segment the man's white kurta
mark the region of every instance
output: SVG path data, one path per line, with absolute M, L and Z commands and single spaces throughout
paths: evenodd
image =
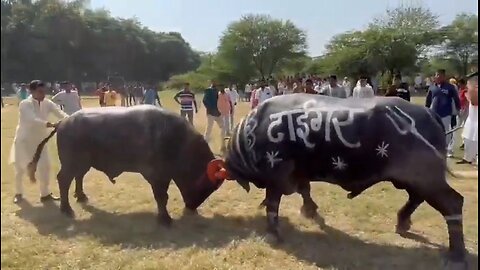
M 270 88 L 269 87 L 265 87 L 263 90 L 260 88 L 256 90 L 256 98 L 258 101 L 258 106 L 266 100 L 274 96 L 274 95 Z
M 478 142 L 478 106 L 475 106 L 471 104 L 469 106 L 469 114 L 466 121 L 465 120 L 464 128 L 462 133 L 462 137 L 469 140 L 473 141 Z
M 374 90 L 368 85 L 367 85 L 363 87 L 359 85 L 355 87 L 353 91 L 353 98 L 371 98 L 375 97 L 374 92 Z
M 10 155 L 10 164 L 15 163 L 16 168 L 26 169 L 27 165 L 32 159 L 37 147 L 41 141 L 47 137 L 50 129 L 46 127 L 48 120 L 48 116 L 52 113 L 59 118 L 63 118 L 68 117 L 57 105 L 50 100 L 46 99 L 40 102 L 34 99 L 30 95 L 30 97 L 20 102 L 19 107 L 19 119 Z M 48 159 L 46 147 L 41 155 L 41 159 Z
M 77 91 L 70 91 L 72 92 L 68 93 L 65 91 L 61 91 L 54 96 L 52 97 L 52 101 L 57 104 L 60 105 L 64 106 L 64 111 L 69 115 L 70 115 L 81 109 L 80 98 Z

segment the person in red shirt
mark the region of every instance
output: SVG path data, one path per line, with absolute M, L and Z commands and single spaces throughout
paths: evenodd
M 313 81 L 311 79 L 307 79 L 305 82 L 305 93 L 310 94 L 319 94 L 314 90 Z
M 468 116 L 468 112 L 469 104 L 467 97 L 466 98 L 467 90 L 466 83 L 465 79 L 460 79 L 458 82 L 459 95 L 460 103 L 460 111 L 458 116 L 459 118 L 459 124 L 463 126 Z M 464 142 L 460 147 L 460 149 L 464 150 Z

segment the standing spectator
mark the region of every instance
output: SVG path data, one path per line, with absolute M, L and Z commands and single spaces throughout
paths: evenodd
M 222 130 L 223 127 L 221 119 L 221 115 L 218 109 L 218 93 L 217 86 L 216 82 L 212 81 L 210 88 L 205 90 L 203 99 L 203 103 L 206 109 L 207 119 L 207 125 L 205 133 L 205 139 L 208 143 L 211 138 L 211 132 L 213 127 L 213 123 L 216 122 L 220 129 Z M 222 144 L 224 143 L 222 138 Z
M 133 88 L 133 94 L 135 105 L 139 105 L 141 104 L 143 99 L 144 99 L 144 87 L 141 86 L 143 85 L 138 84 L 139 85 L 135 85 L 137 86 Z
M 411 96 L 410 97 L 410 92 L 408 88 L 408 84 L 404 82 L 402 82 L 402 78 L 400 74 L 396 74 L 393 79 L 391 85 L 387 91 L 388 92 L 384 95 L 387 96 L 397 96 L 405 100 L 410 102 Z
M 460 112 L 456 109 L 455 104 L 452 100 L 452 111 L 451 126 L 450 128 L 452 129 L 456 127 L 457 125 L 457 118 L 459 113 Z M 457 95 L 459 95 L 457 83 L 456 79 L 452 77 L 453 78 L 449 79 L 449 83 L 454 86 L 455 90 Z M 452 136 L 452 144 L 455 145 L 455 136 Z
M 28 98 L 29 94 L 27 87 L 25 83 L 22 83 L 17 91 L 17 95 L 19 99 L 19 103 L 24 100 Z
M 373 98 L 375 95 L 373 89 L 370 85 L 367 84 L 367 78 L 365 77 L 360 77 L 359 81 L 358 81 L 356 86 L 353 90 L 353 98 Z
M 283 95 L 292 94 L 293 92 L 293 82 L 289 81 L 286 82 L 288 83 L 286 83 L 282 93 Z
M 108 85 L 106 84 L 100 88 L 96 90 L 96 93 L 99 97 L 99 104 L 101 107 L 105 107 L 105 94 L 108 90 Z
M 455 89 L 455 87 L 447 82 L 445 76 L 445 69 L 440 69 L 436 72 L 435 79 L 435 84 L 431 86 L 428 92 L 426 100 L 426 107 L 430 108 L 441 117 L 444 128 L 446 131 L 450 130 L 451 121 L 452 113 L 452 99 L 455 104 L 456 109 L 459 110 L 460 108 L 460 102 L 459 97 Z M 447 149 L 447 156 L 452 158 L 453 154 L 452 134 L 446 135 Z
M 133 94 L 135 86 L 133 83 L 129 83 L 131 84 L 128 84 L 126 89 L 127 89 L 128 98 L 127 101 L 127 106 L 133 106 L 135 103 L 135 99 Z
M 467 90 L 466 83 L 465 79 L 460 79 L 459 82 L 459 95 L 460 103 L 459 122 L 460 125 L 464 125 L 466 120 L 468 116 L 469 104 L 469 102 L 466 95 L 467 94 Z M 460 147 L 460 149 L 464 149 L 464 142 Z
M 255 86 L 252 91 L 249 99 L 251 103 L 251 109 L 254 109 L 257 105 L 258 107 L 258 102 L 257 95 L 256 95 L 258 88 L 257 90 Z
M 262 104 L 262 103 L 268 99 L 272 98 L 274 95 L 274 94 L 271 88 L 266 86 L 266 84 L 265 82 L 261 82 L 261 84 L 260 88 L 256 90 L 256 95 L 255 93 L 256 98 L 258 101 L 258 105 Z
M 52 97 L 52 101 L 58 105 L 60 105 L 65 113 L 69 115 L 73 114 L 77 111 L 82 109 L 81 101 L 77 91 L 72 91 L 72 85 L 68 82 L 61 82 L 60 86 L 62 90 L 54 96 Z
M 158 92 L 154 85 L 148 85 L 146 89 L 142 99 L 140 103 L 152 105 L 156 106 L 156 101 L 158 104 L 158 106 L 162 107 L 162 105 L 159 97 Z
M 423 80 L 421 74 L 419 73 L 417 73 L 417 75 L 414 80 L 414 84 L 415 90 L 416 92 L 422 89 L 423 86 L 422 85 Z
M 218 95 L 217 106 L 219 113 L 220 111 L 220 116 L 222 124 L 222 131 L 221 136 L 222 140 L 231 132 L 229 131 L 230 125 L 230 118 L 232 107 L 231 99 L 225 89 L 221 88 L 219 93 Z M 222 142 L 222 146 L 224 145 Z
M 462 134 L 464 140 L 465 146 L 465 150 L 463 160 L 456 163 L 463 164 L 468 163 L 473 164 L 475 159 L 478 167 L 478 71 L 468 76 L 467 86 L 468 90 L 466 97 L 469 102 L 469 112 Z
M 48 134 L 48 128 L 55 128 L 59 123 L 54 124 L 48 121 L 49 114 L 53 114 L 60 119 L 68 117 L 56 104 L 45 98 L 46 87 L 44 83 L 38 80 L 31 81 L 29 88 L 32 94 L 29 98 L 21 101 L 19 105 L 19 119 L 10 155 L 10 163 L 15 165 L 15 192 L 14 203 L 20 203 L 23 199 L 23 177 L 27 170 L 27 166 L 32 159 L 38 145 Z M 45 202 L 59 199 L 52 195 L 49 189 L 50 171 L 50 162 L 48 154 L 48 148 L 44 148 L 40 156 L 38 171 L 38 175 L 40 187 L 40 201 Z
M 330 75 L 329 78 L 329 84 L 325 86 L 322 88 L 320 93 L 323 95 L 340 98 L 347 98 L 347 94 L 344 88 L 337 83 L 337 76 L 335 75 Z
M 252 90 L 252 85 L 251 83 L 247 83 L 245 86 L 245 92 L 244 90 L 245 100 L 248 102 L 250 102 L 251 98 Z
M 230 88 L 230 91 L 226 94 L 228 94 L 231 102 L 231 108 L 229 126 L 229 131 L 232 131 L 234 127 L 234 116 L 238 100 L 239 100 L 239 95 L 236 88 L 236 85 L 232 85 Z
M 305 90 L 304 92 L 308 94 L 318 94 L 314 89 L 313 81 L 311 79 L 307 79 L 305 82 Z
M 118 98 L 118 96 L 116 92 L 109 86 L 107 86 L 107 92 L 104 93 L 104 98 L 105 106 L 109 107 L 110 106 L 116 106 L 116 102 Z
M 304 93 L 303 82 L 302 84 L 302 79 L 298 79 L 297 81 L 293 83 L 293 93 Z
M 286 92 L 287 88 L 285 81 L 281 80 L 282 81 L 279 81 L 277 86 L 278 92 L 279 95 L 283 95 Z
M 352 89 L 351 84 L 348 78 L 349 77 L 344 77 L 344 79 L 342 83 L 343 88 L 345 89 L 347 98 L 351 96 L 352 92 Z
M 425 80 L 425 88 L 428 92 L 428 88 L 429 90 L 432 84 L 432 80 L 430 76 L 427 76 Z
M 187 118 L 187 119 L 193 126 L 193 111 L 195 108 L 195 113 L 198 113 L 197 102 L 196 104 L 195 93 L 191 92 L 189 87 L 189 83 L 185 83 L 184 88 L 180 91 L 174 96 L 174 100 L 181 106 L 180 113 L 181 117 L 183 118 Z

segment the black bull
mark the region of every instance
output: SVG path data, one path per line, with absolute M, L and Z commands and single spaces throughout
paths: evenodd
M 175 114 L 150 105 L 142 105 L 128 108 L 122 107 L 85 109 L 74 114 L 61 122 L 58 126 L 38 147 L 33 160 L 29 165 L 29 175 L 31 180 L 35 182 L 35 171 L 43 146 L 57 132 L 57 146 L 61 167 L 57 176 L 61 200 L 60 210 L 64 213 L 73 217 L 73 211 L 69 203 L 68 193 L 71 183 L 75 177 L 75 196 L 79 202 L 87 202 L 87 197 L 83 190 L 83 178 L 91 167 L 103 172 L 107 175 L 111 182 L 115 183 L 114 178 L 124 172 L 133 172 L 140 173 L 151 185 L 158 208 L 158 220 L 167 225 L 172 222 L 166 208 L 168 197 L 167 191 L 172 178 L 176 184 L 184 200 L 186 208 L 194 210 L 214 191 L 219 187 L 222 181 L 212 181 L 213 177 L 208 178 L 208 168 L 210 163 L 215 158 L 207 143 L 199 133 L 186 121 Z
M 445 131 L 438 116 L 428 109 L 405 101 L 399 98 L 351 99 L 341 99 L 303 94 L 295 94 L 272 98 L 261 105 L 240 122 L 230 138 L 224 161 L 217 161 L 217 179 L 234 179 L 248 191 L 250 182 L 259 188 L 266 188 L 266 205 L 268 232 L 280 240 L 278 229 L 278 212 L 281 196 L 299 192 L 304 198 L 303 212 L 311 215 L 318 208 L 310 196 L 310 181 L 321 181 L 339 185 L 349 192 L 349 198 L 353 198 L 369 187 L 381 181 L 390 181 L 396 188 L 406 190 L 409 196 L 408 201 L 398 212 L 397 232 L 407 232 L 411 225 L 410 216 L 424 200 L 443 215 L 448 227 L 450 251 L 450 265 L 461 266 L 466 265 L 462 218 L 463 197 L 447 184 L 445 172 L 449 171 L 446 164 L 446 148 Z

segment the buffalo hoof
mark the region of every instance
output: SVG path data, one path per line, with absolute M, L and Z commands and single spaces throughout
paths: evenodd
M 395 229 L 397 234 L 401 235 L 404 234 L 410 230 L 412 223 L 410 219 L 406 219 L 408 220 L 399 221 L 401 220 L 398 221 Z
M 265 208 L 266 206 L 266 199 L 265 199 L 259 204 L 258 208 L 261 209 Z
M 444 262 L 443 269 L 446 270 L 467 270 L 468 268 L 468 263 L 465 261 L 453 261 L 448 259 Z
M 79 194 L 74 194 L 74 198 L 75 196 L 77 201 L 79 203 L 87 203 L 88 201 L 88 197 L 83 193 Z
M 171 217 L 167 215 L 161 215 L 163 216 L 158 216 L 158 220 L 159 224 L 168 228 L 171 227 L 172 223 L 172 221 L 173 221 Z
M 195 209 L 184 208 L 183 213 L 185 215 L 194 216 L 198 215 L 198 211 Z
M 66 216 L 70 218 L 73 218 L 75 215 L 73 209 L 69 206 L 60 206 L 60 211 Z
M 315 207 L 310 207 L 303 205 L 300 211 L 303 216 L 309 219 L 311 219 L 315 218 L 318 214 Z

